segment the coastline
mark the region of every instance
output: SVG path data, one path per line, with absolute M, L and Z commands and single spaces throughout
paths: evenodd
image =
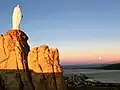
M 111 67 L 113 68 L 110 68 L 111 65 L 115 67 L 117 65 L 115 64 L 110 64 L 112 65 L 108 64 L 90 64 L 88 65 L 63 65 L 64 75 L 65 76 L 67 76 L 75 74 L 82 73 L 89 77 L 91 79 L 100 81 L 106 83 L 120 83 L 120 78 L 119 80 L 120 76 L 120 68 L 119 70 L 118 66 L 115 68 Z
M 65 76 L 64 79 L 67 86 L 68 90 L 97 90 L 95 89 L 99 90 L 103 89 L 104 90 L 110 90 L 108 89 L 115 90 L 119 90 L 120 88 L 120 83 L 105 83 L 97 80 L 93 80 L 88 77 L 84 74 L 82 73 L 77 73 L 79 74 L 75 74 L 70 76 Z

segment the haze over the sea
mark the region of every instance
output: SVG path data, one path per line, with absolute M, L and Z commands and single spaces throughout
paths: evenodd
M 42 44 L 47 44 L 51 47 L 55 47 L 59 49 L 60 53 L 60 59 L 62 64 L 69 64 L 90 63 L 99 63 L 110 62 L 114 60 L 120 60 L 120 7 L 120 0 L 6 0 L 1 0 L 0 3 L 0 33 L 4 34 L 7 30 L 11 29 L 11 19 L 10 19 L 12 14 L 11 10 L 17 5 L 15 4 L 19 4 L 23 12 L 23 18 L 21 24 L 21 28 L 26 32 L 29 37 L 29 42 L 31 46 L 31 47 L 38 46 Z

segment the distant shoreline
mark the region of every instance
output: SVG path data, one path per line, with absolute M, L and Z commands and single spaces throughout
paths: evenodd
M 63 68 L 68 69 L 93 69 L 106 70 L 120 70 L 120 63 L 116 63 L 114 64 L 102 64 L 98 65 L 100 64 L 96 65 L 98 64 L 94 65 L 69 65 L 63 66 Z
M 64 79 L 68 88 L 68 90 L 87 90 L 85 89 L 89 90 L 93 90 L 96 89 L 94 90 L 98 89 L 96 90 L 100 89 L 99 90 L 103 89 L 104 90 L 113 88 L 113 90 L 120 89 L 120 83 L 111 83 L 103 82 L 96 80 L 89 80 L 89 76 L 88 78 L 85 74 L 79 73 L 77 74 L 75 74 L 71 76 L 65 76 Z

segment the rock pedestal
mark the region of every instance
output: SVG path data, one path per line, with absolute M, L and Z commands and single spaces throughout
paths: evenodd
M 0 59 L 1 57 L 0 62 L 0 75 L 1 80 L 0 82 L 3 83 L 4 81 L 4 86 L 0 86 L 3 87 L 8 90 L 20 90 L 21 87 L 21 90 L 28 89 L 33 90 L 34 88 L 32 81 L 32 76 L 30 74 L 27 61 L 28 61 L 27 59 L 28 53 L 30 49 L 29 50 L 29 45 L 27 43 L 28 38 L 26 34 L 23 31 L 19 30 L 10 30 L 4 35 L 0 35 Z
M 63 78 L 63 71 L 59 63 L 59 54 L 58 49 L 48 49 L 50 48 L 46 45 L 41 45 L 43 46 L 33 48 L 31 51 L 27 42 L 28 38 L 26 34 L 23 31 L 19 30 L 10 30 L 4 35 L 0 35 L 0 75 L 0 90 L 41 90 L 65 90 L 65 86 Z
M 20 30 L 10 30 L 4 35 L 0 35 L 0 59 L 1 57 L 0 62 L 0 68 L 3 69 L 17 69 L 17 65 L 19 69 L 25 69 L 25 63 L 27 63 L 27 55 L 29 51 L 29 45 L 27 43 L 28 38 L 24 32 Z

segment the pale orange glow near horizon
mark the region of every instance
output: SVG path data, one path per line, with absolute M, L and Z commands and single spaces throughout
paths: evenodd
M 120 54 L 119 56 L 120 52 L 120 51 L 116 50 L 117 51 L 110 49 L 111 50 L 107 49 L 109 50 L 106 49 L 102 50 L 104 49 L 99 50 L 101 49 L 97 50 L 99 49 L 96 50 L 83 52 L 78 51 L 74 52 L 63 52 L 60 54 L 60 58 L 62 63 L 71 63 L 69 64 L 76 63 L 108 63 L 112 61 L 120 60 Z M 98 58 L 101 57 L 101 59 Z
M 65 63 L 71 64 L 74 63 L 105 63 L 113 61 L 120 60 L 120 43 L 119 43 L 117 39 L 117 41 L 111 40 L 112 41 L 106 40 L 104 41 L 88 41 L 80 42 L 82 41 L 78 42 L 74 41 L 73 43 L 67 42 L 61 42 L 63 41 L 55 43 L 54 41 L 54 43 L 50 42 L 41 42 L 44 43 L 49 43 L 48 45 L 51 49 L 51 47 L 55 47 L 58 48 L 60 55 L 60 62 L 64 64 Z M 101 57 L 101 59 L 98 58 Z M 38 44 L 39 46 L 39 43 Z

